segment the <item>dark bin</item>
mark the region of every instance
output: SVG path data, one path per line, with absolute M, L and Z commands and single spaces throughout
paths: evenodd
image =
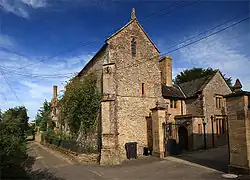
M 130 142 L 125 144 L 126 154 L 128 159 L 133 158 L 135 158 L 136 160 L 137 156 L 137 142 Z
M 143 150 L 143 155 L 148 156 L 149 154 L 149 149 L 146 147 L 144 147 Z

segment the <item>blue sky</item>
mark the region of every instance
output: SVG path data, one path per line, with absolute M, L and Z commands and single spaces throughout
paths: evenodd
M 0 108 L 4 110 L 17 105 L 25 105 L 28 109 L 29 116 L 33 119 L 38 109 L 45 99 L 51 100 L 52 94 L 52 86 L 55 84 L 59 86 L 59 90 L 63 90 L 65 82 L 74 73 L 79 72 L 103 44 L 106 38 L 127 23 L 130 19 L 130 14 L 133 6 L 136 10 L 136 15 L 140 23 L 159 49 L 162 54 L 193 41 L 182 42 L 194 36 L 196 40 L 216 31 L 239 21 L 249 16 L 250 5 L 248 1 L 218 1 L 214 0 L 184 1 L 170 1 L 118 0 L 114 1 L 102 0 L 57 0 L 53 1 L 47 0 L 0 0 L 0 98 Z M 179 72 L 185 69 L 195 67 L 206 67 L 218 68 L 234 80 L 239 77 L 245 90 L 250 90 L 250 50 L 250 22 L 245 21 L 203 40 L 168 54 L 173 57 L 173 78 Z M 200 33 L 225 22 L 232 20 L 225 25 L 204 34 Z M 168 48 L 176 44 L 173 49 Z

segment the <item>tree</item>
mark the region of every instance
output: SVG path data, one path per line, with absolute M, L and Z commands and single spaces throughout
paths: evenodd
M 39 126 L 40 130 L 42 131 L 46 131 L 47 127 L 47 123 L 50 122 L 51 122 L 51 115 L 50 117 L 51 111 L 51 103 L 46 100 L 45 100 L 42 107 L 39 108 L 41 109 L 39 109 L 37 114 L 35 118 L 36 125 Z
M 0 123 L 2 120 L 2 112 L 0 108 Z
M 174 82 L 175 84 L 179 84 L 193 80 L 210 75 L 211 75 L 219 71 L 218 69 L 206 68 L 208 69 L 198 68 L 195 67 L 191 69 L 187 69 L 183 71 L 175 77 Z M 226 82 L 229 86 L 231 89 L 232 85 L 232 80 L 230 76 L 228 79 L 224 73 L 223 76 L 225 78 Z
M 1 178 L 12 178 L 16 177 L 20 178 L 21 176 L 25 174 L 25 163 L 28 157 L 26 151 L 27 153 L 26 140 L 26 132 L 28 128 L 28 120 L 27 111 L 25 107 L 14 107 L 16 108 L 11 108 L 2 114 L 2 120 L 0 123 L 0 129 L 1 133 L 0 140 L 1 162 L 0 166 Z
M 97 81 L 95 74 L 90 74 L 83 79 L 77 78 L 72 79 L 66 86 L 66 90 L 64 95 L 59 102 L 59 106 L 60 118 L 64 120 L 69 125 L 70 131 L 73 136 L 77 136 L 77 134 L 81 125 L 81 130 L 85 131 L 85 132 L 94 130 L 95 129 L 97 114 L 98 116 L 98 111 L 100 104 L 100 93 L 98 90 L 96 85 Z

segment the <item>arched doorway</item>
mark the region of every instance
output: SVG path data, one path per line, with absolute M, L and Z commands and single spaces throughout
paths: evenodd
M 188 131 L 184 126 L 180 126 L 178 129 L 178 133 L 179 139 L 180 150 L 188 150 Z

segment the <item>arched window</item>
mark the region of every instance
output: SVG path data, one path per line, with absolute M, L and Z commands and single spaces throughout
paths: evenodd
M 136 42 L 135 38 L 132 38 L 131 45 L 131 53 L 134 58 L 136 55 Z

